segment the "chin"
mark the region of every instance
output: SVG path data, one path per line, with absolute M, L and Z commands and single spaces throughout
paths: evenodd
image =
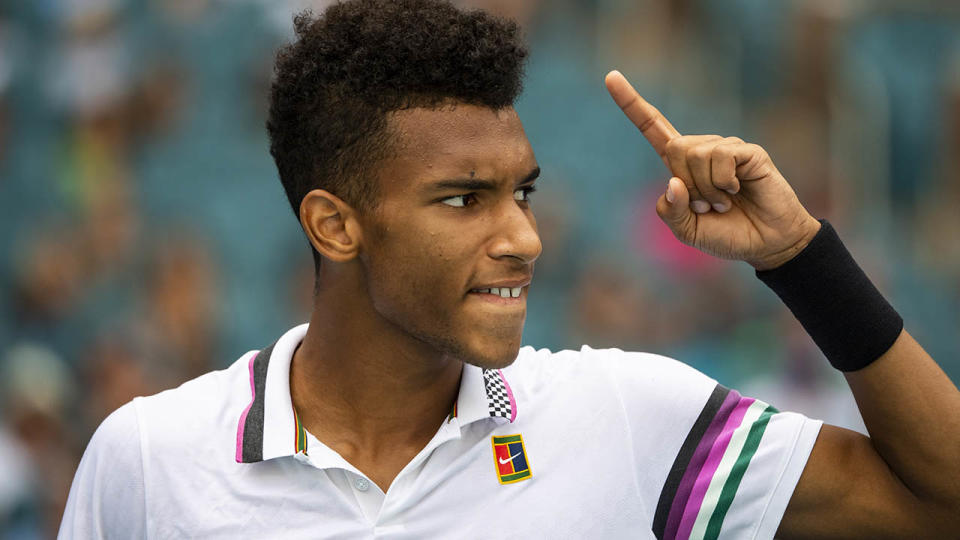
M 434 335 L 424 341 L 433 344 L 435 348 L 446 356 L 458 359 L 465 363 L 485 369 L 501 369 L 510 365 L 517 359 L 522 339 L 522 329 L 511 328 L 508 332 L 498 332 L 506 337 L 495 332 L 467 332 L 461 333 L 449 332 L 444 336 Z
M 518 343 L 517 345 L 506 348 L 495 350 L 487 350 L 483 351 L 473 350 L 466 354 L 461 355 L 461 359 L 467 363 L 485 369 L 501 369 L 510 365 L 516 360 L 520 347 Z

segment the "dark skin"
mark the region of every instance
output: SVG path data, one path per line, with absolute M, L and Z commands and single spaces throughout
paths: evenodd
M 463 361 L 487 368 L 509 365 L 518 352 L 525 313 L 526 287 L 541 247 L 535 221 L 523 194 L 538 168 L 521 124 L 512 108 L 497 111 L 462 104 L 433 110 L 413 109 L 392 114 L 389 120 L 395 152 L 380 165 L 378 207 L 361 212 L 323 189 L 310 192 L 301 203 L 300 218 L 309 239 L 323 258 L 309 332 L 295 354 L 291 370 L 291 395 L 305 427 L 386 491 L 398 473 L 429 442 L 455 402 Z M 828 425 L 822 429 L 777 533 L 780 538 L 951 538 L 960 528 L 960 393 L 919 344 L 904 330 L 890 350 L 870 366 L 846 376 L 872 437 Z M 656 205 L 658 214 L 680 240 L 718 257 L 742 260 L 761 270 L 778 267 L 800 252 L 819 230 L 819 223 L 805 210 L 763 149 L 736 138 L 682 135 L 617 72 L 607 76 L 608 91 L 674 174 Z M 518 299 L 495 299 L 470 290 L 500 285 L 522 287 Z
M 454 405 L 463 361 L 489 369 L 510 365 L 519 349 L 526 310 L 527 287 L 542 247 L 526 194 L 540 169 L 514 109 L 497 110 L 460 104 L 432 110 L 418 108 L 393 113 L 388 121 L 394 152 L 380 165 L 378 204 L 372 211 L 360 212 L 325 190 L 310 191 L 301 204 L 301 222 L 311 242 L 323 258 L 309 331 L 292 359 L 291 395 L 305 428 L 363 472 L 385 492 L 401 469 L 427 444 Z M 520 297 L 507 299 L 470 291 L 497 286 L 521 288 Z
M 779 527 L 777 537 L 787 539 L 957 538 L 960 524 L 960 392 L 924 349 L 904 329 L 891 348 L 871 365 L 845 375 L 871 436 L 824 424 Z M 606 85 L 614 100 L 637 127 L 674 175 L 657 204 L 657 213 L 681 241 L 716 256 L 746 261 L 758 269 L 776 268 L 800 252 L 819 229 L 819 223 L 809 215 L 763 149 L 738 139 L 708 135 L 682 136 L 658 110 L 644 100 L 618 71 L 607 74 Z

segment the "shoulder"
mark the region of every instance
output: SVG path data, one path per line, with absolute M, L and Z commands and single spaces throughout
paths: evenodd
M 540 417 L 556 417 L 567 423 L 583 422 L 587 425 L 603 424 L 608 429 L 632 431 L 639 439 L 636 443 L 647 450 L 648 454 L 669 453 L 668 449 L 678 447 L 718 386 L 716 381 L 693 368 L 673 359 L 657 354 L 624 351 L 619 349 L 595 349 L 584 345 L 580 350 L 553 351 L 525 347 L 512 367 L 504 370 L 504 375 L 518 395 L 519 409 Z
M 186 382 L 176 388 L 170 389 L 151 396 L 135 398 L 130 405 L 135 408 L 145 452 L 156 455 L 168 451 L 181 457 L 185 454 L 200 452 L 212 445 L 221 448 L 232 449 L 231 440 L 235 436 L 238 419 L 251 399 L 249 361 L 257 352 L 252 350 L 242 356 L 226 369 L 211 372 Z
M 624 351 L 616 348 L 595 349 L 585 345 L 579 350 L 565 350 L 556 352 L 546 349 L 522 348 L 515 364 L 504 370 L 508 377 L 520 379 L 527 389 L 533 392 L 546 391 L 552 392 L 561 391 L 571 386 L 586 387 L 596 391 L 609 393 L 611 389 L 648 401 L 655 401 L 662 398 L 671 401 L 686 398 L 693 400 L 698 408 L 702 405 L 716 385 L 716 381 L 688 365 L 668 357 L 653 353 Z
M 73 480 L 59 531 L 58 538 L 84 538 L 105 536 L 107 531 L 119 532 L 121 537 L 142 537 L 146 521 L 144 490 L 143 460 L 138 418 L 134 405 L 131 401 L 113 412 L 101 423 L 88 444 Z
M 138 468 L 140 460 L 139 431 L 139 423 L 137 413 L 133 402 L 129 402 L 107 416 L 98 427 L 88 444 L 83 460 L 97 462 L 103 457 L 108 457 L 112 462 L 111 467 L 128 468 Z
M 249 388 L 243 393 L 248 360 L 252 353 L 246 354 L 225 370 L 211 372 L 186 382 L 178 387 L 149 396 L 135 398 L 109 415 L 99 426 L 88 444 L 84 459 L 93 459 L 100 455 L 131 458 L 131 466 L 135 456 L 138 468 L 140 456 L 163 447 L 175 447 L 189 441 L 193 446 L 199 440 L 233 433 L 240 413 L 250 397 Z

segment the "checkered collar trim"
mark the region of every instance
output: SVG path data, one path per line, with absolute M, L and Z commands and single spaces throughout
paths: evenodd
M 513 423 L 517 416 L 517 399 L 502 370 L 494 370 L 484 369 L 464 363 L 459 395 L 452 411 L 448 418 L 449 422 L 455 418 L 463 425 L 485 418 L 501 418 Z
M 484 384 L 488 402 L 489 415 L 492 417 L 502 417 L 507 419 L 512 423 L 516 417 L 517 409 L 514 395 L 501 370 L 493 370 L 483 369 Z

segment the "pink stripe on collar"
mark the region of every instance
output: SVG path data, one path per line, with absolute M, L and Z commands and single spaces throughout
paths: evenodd
M 251 390 L 251 398 L 250 402 L 244 410 L 239 420 L 237 432 L 236 445 L 236 463 L 243 463 L 242 453 L 244 429 L 247 415 L 255 400 L 256 396 L 253 367 L 259 352 L 251 357 L 248 365 L 250 386 Z
M 509 398 L 511 410 L 511 416 L 509 420 L 512 424 L 517 416 L 517 406 L 515 398 L 511 388 L 501 370 L 496 370 L 501 379 L 507 392 Z

